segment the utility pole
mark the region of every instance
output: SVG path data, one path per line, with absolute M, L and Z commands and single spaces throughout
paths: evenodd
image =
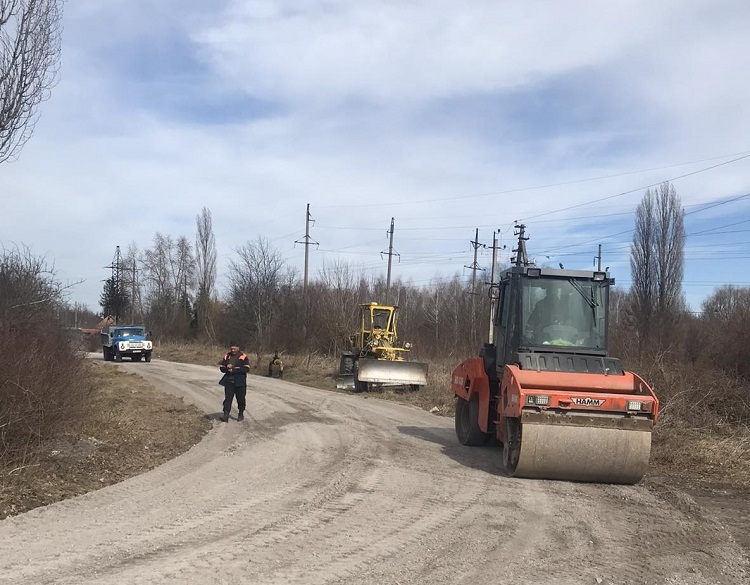
M 387 233 L 390 237 L 389 249 L 387 253 L 388 257 L 387 280 L 386 287 L 386 291 L 385 304 L 387 305 L 389 302 L 389 297 L 391 277 L 392 256 L 396 255 L 400 257 L 400 254 L 393 252 L 394 217 L 391 218 L 390 228 Z M 386 253 L 385 252 L 381 252 L 381 255 Z
M 476 273 L 480 268 L 477 262 L 477 249 L 483 245 L 478 241 L 478 228 L 476 228 L 475 233 L 475 239 L 470 242 L 474 250 L 473 263 L 469 266 L 463 266 L 471 270 L 472 270 L 472 285 L 471 294 L 476 296 Z
M 115 255 L 111 264 L 105 267 L 111 269 L 112 273 L 111 280 L 115 298 L 119 299 L 122 291 L 122 277 L 121 279 L 122 263 L 120 247 L 119 244 L 116 248 Z M 115 324 L 117 324 L 120 317 L 119 313 L 121 308 L 118 299 L 117 307 L 110 307 L 115 309 Z
M 475 229 L 475 238 L 470 242 L 474 250 L 473 261 L 472 265 L 464 267 L 472 270 L 471 304 L 471 315 L 470 319 L 471 323 L 471 339 L 474 341 L 476 334 L 475 313 L 476 314 L 475 302 L 476 298 L 476 273 L 480 268 L 477 262 L 478 248 L 483 245 L 478 240 L 478 228 Z
M 135 314 L 136 292 L 136 262 L 135 257 L 133 259 L 131 285 L 131 324 L 135 324 Z
M 495 280 L 497 260 L 497 253 L 498 249 L 497 242 L 497 231 L 493 231 L 492 257 L 492 261 L 490 283 L 490 290 L 491 292 L 495 290 Z M 490 295 L 490 318 L 489 323 L 488 344 L 494 344 L 494 327 L 496 304 L 497 299 L 495 299 L 491 293 Z
M 529 262 L 525 244 L 528 239 L 525 235 L 525 224 L 517 224 L 513 227 L 519 231 L 514 234 L 519 236 L 518 244 L 518 248 L 511 250 L 517 253 L 516 257 L 512 259 L 512 263 L 518 266 L 527 266 Z
M 130 300 L 131 306 L 130 317 L 131 323 L 135 323 L 135 313 L 136 295 L 140 299 L 139 292 L 137 286 L 137 274 L 136 259 L 133 258 L 132 267 L 124 265 L 121 253 L 120 247 L 118 244 L 113 261 L 110 265 L 105 267 L 112 270 L 111 282 L 115 297 L 118 301 L 118 305 L 115 309 L 116 315 L 112 315 L 115 319 L 117 325 L 122 315 L 119 314 L 122 307 L 119 306 L 119 300 L 127 297 L 123 297 L 128 283 L 123 277 L 123 272 L 128 272 L 132 273 L 130 280 Z
M 601 272 L 602 251 L 602 246 L 600 243 L 598 246 L 598 254 L 594 259 L 597 263 L 597 270 Z
M 308 202 L 306 209 L 305 231 L 305 235 L 302 240 L 296 240 L 295 243 L 299 243 L 305 245 L 304 265 L 303 295 L 306 303 L 307 301 L 308 280 L 309 260 L 309 245 L 318 245 L 317 241 L 311 241 L 310 234 L 310 224 L 315 222 L 311 219 L 310 209 L 310 205 Z

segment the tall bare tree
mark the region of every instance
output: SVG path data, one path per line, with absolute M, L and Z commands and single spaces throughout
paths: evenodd
M 192 295 L 195 285 L 195 261 L 191 244 L 185 236 L 180 236 L 177 240 L 175 245 L 174 252 L 170 259 L 173 284 L 178 301 L 179 313 L 178 321 L 187 327 L 191 320 L 191 309 Z
M 176 239 L 156 233 L 152 247 L 144 251 L 140 262 L 145 288 L 145 299 L 148 310 L 149 322 L 165 336 L 181 336 L 187 333 L 190 325 L 192 308 L 192 296 L 195 286 L 195 265 L 191 245 L 186 237 L 181 236 Z
M 212 315 L 213 300 L 216 295 L 217 261 L 217 253 L 215 237 L 213 230 L 211 211 L 204 206 L 196 219 L 197 230 L 195 246 L 196 266 L 196 285 L 195 314 L 199 333 L 213 340 L 215 336 Z
M 37 115 L 37 107 L 41 101 L 47 99 L 57 79 L 60 50 L 60 22 L 62 11 L 62 0 L 0 0 L 0 162 L 6 161 L 17 153 L 33 133 Z
M 278 316 L 278 296 L 283 266 L 283 260 L 278 250 L 274 249 L 266 239 L 260 237 L 254 242 L 250 242 L 237 249 L 238 260 L 230 260 L 229 320 L 233 334 L 242 336 L 243 340 L 248 340 L 255 346 L 255 350 L 259 355 L 266 351 L 274 340 L 270 339 L 270 334 L 273 329 L 273 322 Z
M 315 295 L 310 295 L 314 309 L 316 326 L 315 331 L 331 344 L 330 349 L 334 355 L 338 354 L 342 347 L 346 347 L 345 341 L 357 328 L 358 303 L 366 301 L 358 299 L 358 286 L 361 275 L 357 273 L 352 265 L 344 261 L 337 260 L 331 263 L 324 263 L 319 273 L 319 286 L 314 287 Z
M 684 307 L 684 298 L 682 292 L 682 283 L 684 271 L 684 214 L 679 197 L 671 183 L 665 182 L 656 190 L 648 189 L 636 211 L 636 220 L 630 260 L 632 281 L 632 313 L 639 341 L 638 345 L 639 357 L 643 354 L 646 345 L 652 338 L 662 350 L 669 346 L 681 311 Z

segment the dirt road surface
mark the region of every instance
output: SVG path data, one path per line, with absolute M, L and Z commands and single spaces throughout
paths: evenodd
M 361 396 L 321 391 L 278 380 L 250 376 L 249 415 L 244 422 L 216 423 L 205 439 L 188 452 L 153 471 L 112 486 L 0 522 L 0 584 L 285 584 L 471 584 L 475 583 L 644 584 L 737 584 L 750 582 L 747 554 L 720 519 L 679 491 L 635 486 L 597 485 L 509 478 L 501 471 L 497 447 L 469 448 L 457 445 L 451 421 L 408 406 Z M 160 389 L 183 397 L 214 416 L 220 411 L 221 390 L 215 368 L 156 361 L 120 366 L 142 375 Z

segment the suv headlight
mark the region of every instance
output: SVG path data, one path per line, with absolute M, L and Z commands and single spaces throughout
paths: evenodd
M 147 350 L 151 350 L 152 348 L 152 342 L 150 341 L 145 341 L 144 344 L 144 348 Z
M 119 349 L 122 351 L 127 349 L 128 345 L 128 343 L 126 342 L 120 342 L 119 345 Z

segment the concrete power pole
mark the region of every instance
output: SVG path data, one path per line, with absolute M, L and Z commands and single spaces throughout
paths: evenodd
M 490 290 L 495 291 L 495 281 L 497 261 L 497 253 L 498 249 L 497 240 L 497 231 L 493 232 L 492 256 L 492 260 L 490 284 Z M 490 296 L 490 316 L 489 325 L 488 344 L 494 344 L 494 325 L 496 305 L 497 299 L 493 298 L 492 293 Z
M 131 285 L 131 324 L 135 324 L 135 316 L 136 294 L 136 265 L 135 258 L 133 258 Z
M 303 295 L 306 303 L 307 299 L 308 284 L 309 262 L 309 245 L 318 245 L 318 242 L 310 240 L 310 224 L 315 222 L 311 219 L 310 209 L 310 205 L 308 202 L 306 209 L 305 231 L 305 235 L 302 240 L 296 240 L 295 243 L 299 243 L 305 245 L 304 265 Z
M 387 305 L 389 302 L 389 298 L 391 278 L 392 257 L 395 255 L 400 256 L 399 254 L 393 252 L 394 217 L 391 218 L 390 228 L 387 233 L 390 237 L 389 248 L 387 253 L 388 257 L 387 280 L 386 287 L 386 291 L 385 304 Z M 382 254 L 386 252 L 381 252 Z
M 478 248 L 483 245 L 478 240 L 478 228 L 475 229 L 475 239 L 470 242 L 474 250 L 473 262 L 471 266 L 464 266 L 472 271 L 471 305 L 471 338 L 474 340 L 476 333 L 475 315 L 476 311 L 475 303 L 476 299 L 476 272 L 481 269 L 478 265 L 477 260 Z

